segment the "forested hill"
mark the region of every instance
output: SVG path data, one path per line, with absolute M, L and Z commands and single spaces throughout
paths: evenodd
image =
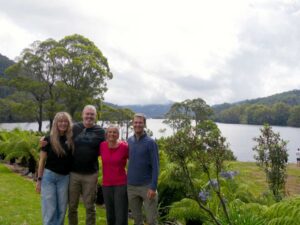
M 159 104 L 141 105 L 129 105 L 121 106 L 127 108 L 128 108 L 135 112 L 144 114 L 149 118 L 163 118 L 165 114 L 169 111 L 170 108 L 173 103 L 169 103 L 170 104 Z
M 9 58 L 5 56 L 0 53 L 0 76 L 4 76 L 4 73 L 5 69 L 14 64 L 14 61 L 10 60 Z
M 215 113 L 214 120 L 218 122 L 230 123 L 259 124 L 268 123 L 272 125 L 278 125 L 285 126 L 287 125 L 300 127 L 300 90 L 294 90 L 286 92 L 282 93 L 273 95 L 268 97 L 260 98 L 238 102 L 233 104 L 225 103 L 220 105 L 216 105 L 212 107 Z
M 2 77 L 3 78 L 5 76 L 4 73 L 5 69 L 14 64 L 15 62 L 11 60 L 7 57 L 3 55 L 0 52 L 0 82 Z M 11 88 L 5 87 L 7 86 L 1 86 L 0 84 L 0 98 L 3 98 L 11 94 L 12 92 Z M 1 81 L 0 83 L 1 85 Z

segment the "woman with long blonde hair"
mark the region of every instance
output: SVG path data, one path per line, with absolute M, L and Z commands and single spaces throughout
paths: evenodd
M 48 225 L 52 224 L 59 225 L 63 225 L 68 201 L 68 196 L 69 174 L 71 169 L 72 157 L 72 153 L 74 149 L 74 144 L 72 138 L 73 135 L 72 130 L 72 123 L 71 116 L 65 112 L 59 112 L 54 116 L 53 125 L 49 136 L 45 138 L 47 145 L 43 147 L 40 153 L 40 156 L 38 172 L 38 178 L 36 186 L 36 192 L 41 193 L 42 203 L 43 224 Z

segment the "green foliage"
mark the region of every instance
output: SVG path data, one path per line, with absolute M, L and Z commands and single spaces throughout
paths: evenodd
M 299 208 L 299 197 L 289 198 L 277 203 L 274 200 L 272 193 L 268 192 L 261 194 L 259 192 L 265 190 L 265 179 L 260 179 L 263 177 L 263 173 L 255 165 L 255 163 L 245 162 L 226 162 L 225 165 L 228 169 L 235 170 L 239 170 L 240 172 L 236 178 L 232 180 L 221 180 L 222 192 L 226 196 L 228 209 L 228 213 L 232 225 L 248 225 L 283 224 L 298 224 L 299 219 L 296 214 Z M 197 202 L 183 197 L 182 200 L 172 204 L 169 216 L 170 219 L 174 218 L 183 224 L 187 221 L 194 219 L 196 221 L 202 221 L 203 224 L 210 225 L 215 224 L 202 210 L 196 208 Z M 212 207 L 216 207 L 214 212 L 218 214 L 218 218 L 221 224 L 224 225 L 228 224 L 227 218 L 218 210 L 220 206 L 219 202 L 215 200 L 216 195 L 211 195 L 207 203 Z M 289 175 L 299 176 L 299 171 L 295 165 L 289 165 Z M 179 180 L 180 175 L 173 175 L 173 181 L 172 185 Z M 201 173 L 196 171 L 192 176 L 197 177 Z M 183 188 L 180 193 L 185 192 Z M 229 191 L 231 194 L 227 195 Z M 201 179 L 205 179 L 203 176 Z
M 245 203 L 238 199 L 233 201 L 228 204 L 229 210 L 229 215 L 232 225 L 285 225 L 294 225 L 299 223 L 300 215 L 299 209 L 300 203 L 299 197 L 291 199 L 286 199 L 283 201 L 274 204 L 270 206 L 262 205 L 258 203 Z M 182 199 L 181 201 L 173 204 L 169 215 L 171 218 L 175 218 L 180 221 L 186 221 L 189 219 L 193 219 L 198 221 L 202 221 L 204 225 L 210 225 L 214 224 L 197 206 L 197 202 L 190 199 Z M 229 224 L 224 216 L 219 218 L 221 224 L 224 225 Z
M 24 121 L 25 118 L 27 122 L 31 121 L 36 121 L 38 117 L 36 117 L 38 109 L 33 99 L 28 96 L 28 94 L 23 92 L 14 92 L 14 93 L 6 98 L 0 99 L 0 121 L 15 122 L 19 122 Z
M 124 107 L 131 109 L 132 111 L 141 113 L 145 114 L 147 118 L 162 119 L 163 119 L 165 114 L 169 111 L 172 104 L 170 103 L 166 103 L 168 104 L 160 104 L 134 105 L 125 105 Z
M 107 60 L 95 44 L 83 36 L 75 34 L 76 35 L 67 36 L 61 40 L 57 41 L 50 39 L 43 41 L 36 41 L 28 48 L 24 49 L 19 57 L 18 62 L 6 69 L 5 73 L 7 77 L 5 84 L 15 88 L 20 92 L 28 94 L 23 94 L 23 98 L 26 98 L 32 102 L 38 110 L 31 110 L 37 119 L 39 124 L 39 131 L 41 131 L 43 118 L 46 116 L 50 121 L 50 129 L 56 112 L 63 110 L 68 111 L 73 118 L 79 110 L 80 112 L 85 104 L 93 104 L 99 107 L 103 98 L 104 91 L 107 91 L 106 80 L 112 78 L 112 74 L 110 71 Z M 20 104 L 26 105 L 26 101 L 16 101 Z
M 265 224 L 270 225 L 283 225 L 281 224 L 291 225 L 298 224 L 300 220 L 300 214 L 299 210 L 300 204 L 300 198 L 298 197 L 296 198 L 290 199 L 286 199 L 269 207 L 265 212 L 263 215 L 269 223 L 265 223 Z
M 282 195 L 284 195 L 284 191 L 286 180 L 287 175 L 286 174 L 286 170 L 288 158 L 287 147 L 286 149 L 287 142 L 281 139 L 279 133 L 274 133 L 271 127 L 267 124 L 262 128 L 260 129 L 261 135 L 257 138 L 253 138 L 258 144 L 252 149 L 258 154 L 254 155 L 258 165 L 264 169 L 268 183 L 269 183 L 269 187 L 273 194 L 275 199 L 278 201 L 282 199 Z
M 164 120 L 164 123 L 168 124 L 172 127 L 174 131 L 177 131 L 186 127 L 187 126 L 191 125 L 191 120 L 195 120 L 196 125 L 202 121 L 208 119 L 211 114 L 213 113 L 212 109 L 208 106 L 204 100 L 200 98 L 196 98 L 198 99 L 191 99 L 193 100 L 188 99 L 182 102 L 176 103 L 173 104 L 170 109 L 165 116 L 167 120 Z
M 186 126 L 190 125 L 190 121 L 191 119 L 189 113 L 189 109 L 185 102 L 181 102 L 183 103 L 174 103 L 171 107 L 170 109 L 165 116 L 166 118 L 163 122 L 167 124 L 175 131 L 176 131 L 185 127 Z
M 11 60 L 5 56 L 0 54 L 0 98 L 6 98 L 4 97 L 8 96 L 14 92 L 14 90 L 5 85 L 3 81 L 4 79 L 5 78 L 6 78 L 4 73 L 5 69 L 14 64 L 14 61 Z
M 185 196 L 192 199 L 197 202 L 199 208 L 216 224 L 220 224 L 217 217 L 218 217 L 219 211 L 227 215 L 227 211 L 223 192 L 221 190 L 224 185 L 223 179 L 220 176 L 220 172 L 224 170 L 224 162 L 228 146 L 225 138 L 221 136 L 221 133 L 216 124 L 211 121 L 202 121 L 195 127 L 187 126 L 183 129 L 178 130 L 174 135 L 166 139 L 165 150 L 171 162 L 175 163 L 176 172 L 181 181 L 181 184 L 184 188 Z M 207 204 L 206 199 L 209 195 L 211 199 Z M 226 192 L 229 195 L 233 190 Z M 227 187 L 229 191 L 230 185 Z
M 268 123 L 272 123 L 272 111 L 270 107 L 263 105 L 257 104 L 253 104 L 255 105 L 251 105 L 246 109 L 247 119 L 247 123 L 250 124 L 259 124 Z
M 169 214 L 170 206 L 173 203 L 180 200 L 185 197 L 185 185 L 182 184 L 181 179 L 182 175 L 177 165 L 171 162 L 168 156 L 165 151 L 165 145 L 166 143 L 164 138 L 162 138 L 157 141 L 160 151 L 159 150 L 160 165 L 160 172 L 158 184 L 159 202 L 159 208 L 160 220 L 167 221 L 165 220 L 171 219 L 167 215 Z
M 5 69 L 14 64 L 14 61 L 11 60 L 5 56 L 1 54 L 0 55 L 0 77 L 5 75 L 4 74 Z
M 39 142 L 40 136 L 37 136 L 37 134 L 31 131 L 23 131 L 19 129 L 15 129 L 12 131 L 0 131 L 0 153 L 4 155 L 5 155 L 5 160 L 9 160 L 15 158 L 23 159 L 21 158 L 23 158 L 27 160 L 32 157 L 37 163 L 39 156 Z
M 265 220 L 263 216 L 263 212 L 266 211 L 267 207 L 256 203 L 245 203 L 237 199 L 229 203 L 229 213 L 230 221 L 231 219 L 233 225 L 242 225 L 240 224 L 247 225 L 265 225 Z M 222 224 L 226 224 L 226 221 L 224 217 L 222 220 L 221 218 Z
M 243 113 L 244 115 L 245 107 L 239 106 L 235 106 L 237 107 L 232 107 L 225 109 L 217 114 L 218 116 L 219 114 L 219 118 L 216 119 L 219 120 L 223 122 L 239 124 L 237 123 L 243 123 L 242 118 Z
M 290 105 L 289 107 L 286 103 L 280 102 L 272 105 L 273 123 L 274 124 L 283 126 L 287 125 L 287 122 L 289 118 L 290 114 Z
M 292 91 L 274 95 L 269 97 L 250 100 L 240 102 L 232 104 L 225 104 L 213 106 L 213 109 L 215 113 L 213 119 L 218 122 L 230 123 L 259 124 L 270 123 L 268 124 L 274 125 L 287 126 L 285 125 L 300 127 L 299 111 L 296 110 L 300 103 L 300 91 L 297 90 Z
M 128 139 L 129 131 L 131 127 L 131 121 L 135 113 L 130 109 L 128 108 L 121 108 L 110 106 L 107 104 L 103 104 L 101 108 L 100 114 L 100 118 L 103 124 L 105 122 L 115 123 L 121 126 L 121 127 L 125 127 L 125 136 L 123 136 L 123 131 L 122 129 L 120 135 L 121 139 L 127 140 Z
M 300 127 L 300 105 L 296 106 L 295 106 L 291 108 L 290 112 L 290 116 L 287 123 L 288 123 L 289 127 L 290 126 Z
M 206 119 L 212 114 L 212 110 L 201 98 L 192 100 L 186 100 L 180 103 L 174 103 L 166 115 L 167 119 L 164 122 L 170 125 L 175 132 L 173 136 L 164 139 L 164 149 L 169 160 L 172 164 L 173 170 L 163 175 L 168 178 L 167 174 L 173 177 L 178 177 L 181 179 L 176 181 L 177 185 L 183 189 L 184 196 L 195 201 L 202 212 L 216 224 L 221 224 L 218 220 L 218 212 L 221 211 L 229 221 L 227 209 L 221 188 L 224 182 L 220 177 L 220 173 L 224 170 L 223 161 L 229 158 L 233 160 L 234 156 L 229 149 L 225 139 L 215 123 Z M 171 187 L 165 186 L 164 189 L 172 193 L 172 200 L 181 196 L 175 194 L 177 190 Z M 195 120 L 195 127 L 192 126 L 192 120 Z M 212 199 L 207 203 L 208 197 Z
M 183 199 L 177 202 L 173 203 L 170 210 L 169 215 L 168 215 L 170 219 L 174 218 L 180 221 L 184 221 L 185 222 L 189 220 L 199 221 L 203 222 L 209 220 L 210 222 L 210 218 L 200 209 L 198 204 L 197 201 L 191 199 L 185 198 L 183 198 Z
M 59 43 L 64 60 L 61 64 L 62 69 L 61 72 L 61 82 L 60 86 L 63 90 L 62 93 L 69 112 L 73 115 L 77 110 L 82 108 L 87 102 L 94 103 L 94 99 L 103 99 L 103 95 L 107 90 L 106 80 L 112 78 L 112 74 L 108 65 L 108 61 L 94 43 L 81 35 L 75 34 L 76 35 L 67 36 L 58 42 Z

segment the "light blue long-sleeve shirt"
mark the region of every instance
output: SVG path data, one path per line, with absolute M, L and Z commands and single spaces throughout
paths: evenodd
M 156 142 L 146 134 L 143 134 L 138 140 L 134 135 L 128 139 L 129 153 L 128 176 L 128 184 L 135 186 L 141 186 L 148 185 L 153 190 L 157 190 L 157 185 L 159 170 L 159 161 L 158 148 Z

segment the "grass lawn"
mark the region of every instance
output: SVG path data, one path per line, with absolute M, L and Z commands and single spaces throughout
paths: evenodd
M 40 195 L 35 192 L 35 182 L 34 182 L 23 177 L 18 174 L 12 172 L 4 165 L 0 163 L 0 225 L 42 225 Z M 105 210 L 101 207 L 97 207 L 97 225 L 106 224 L 105 214 Z M 80 204 L 79 213 L 79 224 L 85 225 L 85 213 L 84 208 L 82 204 Z M 67 220 L 66 218 L 65 224 L 67 224 Z
M 239 175 L 237 176 L 237 180 L 242 183 L 249 185 L 249 187 L 254 194 L 258 195 L 267 190 L 268 188 L 266 181 L 265 172 L 257 166 L 255 162 L 241 162 L 235 161 L 237 162 L 230 162 L 227 164 L 231 170 L 239 171 Z M 290 163 L 287 168 L 287 174 L 288 174 L 286 186 L 286 192 L 288 196 L 294 196 L 300 194 L 300 167 L 297 167 L 296 164 Z
M 42 225 L 41 215 L 40 195 L 35 193 L 35 182 L 34 182 L 23 177 L 18 174 L 11 172 L 5 165 L 0 163 L 0 225 Z M 234 170 L 239 171 L 239 175 L 235 178 L 240 182 L 243 183 L 249 186 L 249 187 L 253 193 L 259 195 L 268 189 L 264 172 L 253 162 L 228 162 L 227 164 L 230 170 Z M 296 164 L 289 164 L 287 169 L 288 173 L 286 188 L 286 191 L 289 196 L 299 195 L 300 191 L 300 167 L 297 167 Z M 102 207 L 97 207 L 97 225 L 102 225 L 106 224 L 105 215 L 105 211 Z M 82 203 L 79 209 L 79 224 L 85 225 L 85 213 Z M 132 220 L 128 223 L 132 225 Z

